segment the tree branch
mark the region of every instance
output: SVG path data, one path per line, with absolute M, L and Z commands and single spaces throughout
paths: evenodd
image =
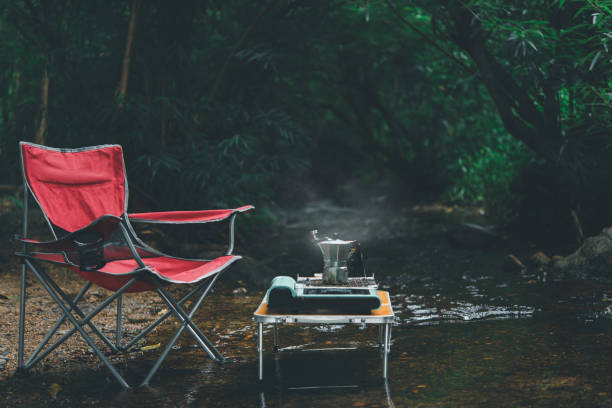
M 460 60 L 443 48 L 432 39 L 429 37 L 417 27 L 400 14 L 400 12 L 394 4 L 389 0 L 385 0 L 385 3 L 392 9 L 399 20 L 410 28 L 434 47 L 440 51 L 446 56 L 459 65 L 468 72 L 472 73 L 472 70 Z
M 546 107 L 546 116 L 542 114 L 531 98 L 531 94 L 517 84 L 512 77 L 495 59 L 487 49 L 486 44 L 485 34 L 478 20 L 473 18 L 473 13 L 464 6 L 451 2 L 446 6 L 455 26 L 453 40 L 469 54 L 477 66 L 483 82 L 496 105 L 504 126 L 512 136 L 523 142 L 534 151 L 551 162 L 557 162 L 562 141 L 560 135 L 558 124 L 552 123 L 556 117 L 555 111 L 554 94 L 549 92 L 541 105 Z

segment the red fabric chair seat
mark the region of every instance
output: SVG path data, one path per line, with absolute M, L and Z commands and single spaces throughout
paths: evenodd
M 223 269 L 242 257 L 228 254 L 209 261 L 188 260 L 166 257 L 156 257 L 142 259 L 146 266 L 161 279 L 169 283 L 195 283 Z M 138 263 L 132 259 L 127 260 L 118 260 L 107 263 L 104 267 L 96 271 L 82 271 L 77 268 L 73 269 L 85 278 L 100 286 L 113 291 L 117 290 L 125 284 L 131 277 L 133 271 L 138 268 Z M 142 282 L 138 282 L 129 288 L 127 292 L 137 292 L 147 290 L 155 290 L 155 286 Z

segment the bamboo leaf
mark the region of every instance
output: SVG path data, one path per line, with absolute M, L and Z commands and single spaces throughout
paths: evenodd
M 598 51 L 594 57 L 589 67 L 589 71 L 592 71 L 598 59 L 601 54 L 601 51 Z

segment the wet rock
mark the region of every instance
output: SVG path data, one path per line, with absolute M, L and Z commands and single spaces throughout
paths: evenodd
M 240 287 L 235 289 L 231 292 L 235 295 L 246 295 L 247 291 L 247 289 L 243 287 Z
M 536 267 L 540 267 L 549 265 L 551 262 L 551 258 L 546 255 L 546 254 L 540 251 L 534 253 L 529 259 L 530 264 Z
M 496 226 L 485 226 L 469 223 L 461 223 L 453 226 L 447 231 L 447 237 L 454 246 L 461 248 L 479 249 L 484 248 L 488 248 L 498 246 L 503 242 L 502 238 L 496 230 Z
M 503 265 L 502 267 L 504 272 L 511 273 L 517 273 L 522 271 L 526 269 L 526 266 L 515 256 L 509 253 L 504 259 Z
M 608 227 L 603 229 L 599 235 L 587 238 L 582 246 L 573 253 L 564 258 L 554 260 L 553 265 L 554 269 L 565 274 L 577 277 L 583 277 L 595 275 L 598 276 L 610 276 L 612 268 L 612 227 Z

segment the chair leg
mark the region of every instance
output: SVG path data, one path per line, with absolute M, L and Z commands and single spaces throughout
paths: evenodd
M 26 266 L 24 262 L 22 265 L 21 277 L 20 300 L 20 309 L 18 343 L 18 369 L 23 371 L 24 365 L 24 341 L 25 319 L 26 293 Z
M 85 319 L 81 322 L 77 321 L 75 317 L 71 314 L 58 295 L 53 290 L 51 285 L 49 285 L 47 281 L 48 277 L 44 272 L 36 270 L 29 260 L 25 260 L 28 266 L 33 272 L 46 290 L 60 308 L 64 314 L 71 322 L 87 343 L 94 351 L 98 357 L 120 384 L 125 388 L 131 388 L 95 344 L 91 338 L 84 330 L 82 326 L 88 322 L 88 319 Z M 137 279 L 133 278 L 112 296 L 108 298 L 112 301 L 136 281 Z
M 191 318 L 197 309 L 197 308 L 206 295 L 206 293 L 203 293 L 196 304 L 192 308 L 188 316 L 181 307 L 175 303 L 165 290 L 157 290 L 160 296 L 172 310 L 174 314 L 183 324 L 181 327 L 185 326 L 190 332 L 203 350 L 214 360 L 223 361 L 223 357 L 214 346 L 192 321 Z
M 45 357 L 56 348 L 60 345 L 68 338 L 73 335 L 78 330 L 74 326 L 70 331 L 64 334 L 63 336 L 50 346 L 41 354 L 27 361 L 25 367 L 27 369 L 36 364 Z M 118 296 L 122 294 L 132 283 L 128 282 L 124 287 L 120 288 L 117 292 L 108 298 L 103 302 L 99 305 L 78 323 L 82 326 L 88 322 L 100 312 L 114 300 Z M 49 280 L 48 276 L 44 275 L 48 278 Z M 62 317 L 66 317 L 65 315 Z
M 189 330 L 196 340 L 204 350 L 208 349 L 212 351 L 215 356 L 210 356 L 215 360 L 224 361 L 224 358 L 220 352 L 216 349 L 212 343 L 200 330 L 192 321 L 191 317 L 216 280 L 220 276 L 217 274 L 213 279 L 211 283 L 204 292 L 198 303 L 196 303 L 188 316 L 185 312 L 172 298 L 166 290 L 158 282 L 154 282 L 158 288 L 158 292 L 162 298 L 174 312 L 178 319 L 187 324 L 187 329 Z
M 121 325 L 122 321 L 122 295 L 121 295 L 117 297 L 117 305 L 116 326 L 116 334 L 115 338 L 116 344 L 117 349 L 121 350 L 121 341 L 122 329 Z
M 173 311 L 168 311 L 160 317 L 154 322 L 144 329 L 137 335 L 127 344 L 119 350 L 125 351 L 128 350 L 142 338 L 150 332 L 167 318 L 173 314 Z M 181 299 L 178 303 L 179 305 L 183 305 L 186 301 L 193 297 L 199 291 L 206 286 L 207 282 L 206 282 L 191 291 Z
M 54 343 L 48 347 L 39 355 L 31 357 L 25 364 L 25 369 L 28 369 L 36 364 L 54 350 L 77 331 L 76 327 L 74 327 L 66 333 L 59 339 Z M 117 293 L 107 299 L 99 305 L 78 323 L 82 326 L 86 324 L 94 317 L 113 301 L 117 295 Z M 119 293 L 122 293 L 127 287 L 119 289 Z M 66 318 L 65 314 L 63 317 Z
M 48 279 L 48 284 L 50 284 L 55 290 L 74 311 L 78 314 L 81 319 L 85 318 L 85 315 L 72 299 L 51 279 Z M 118 353 L 119 351 L 115 346 L 97 327 L 93 322 L 87 320 L 87 324 L 98 337 L 115 353 Z
M 141 386 L 148 386 L 150 380 L 159 368 L 185 328 L 189 329 L 205 352 L 212 358 L 216 360 L 217 359 L 215 355 L 207 346 L 198 335 L 194 333 L 189 324 L 193 324 L 191 321 L 191 317 L 193 316 L 203 300 L 208 293 L 208 291 L 214 282 L 214 279 L 203 292 L 200 296 L 197 301 L 191 309 L 189 314 L 185 319 L 180 312 L 184 312 L 181 307 L 173 301 L 169 295 L 157 281 L 155 281 L 156 286 L 158 286 L 158 293 L 160 296 L 173 311 L 176 316 L 183 322 L 172 338 L 141 384 Z
M 32 361 L 37 357 L 40 352 L 61 325 L 67 319 L 63 314 L 57 321 L 51 330 L 47 333 L 43 339 L 39 344 L 34 352 L 33 352 L 25 363 L 24 368 L 28 368 L 32 366 Z M 73 300 L 74 304 L 78 303 L 83 296 L 90 287 L 92 283 L 91 282 L 87 282 Z M 73 310 L 69 307 L 69 311 Z
M 22 371 L 24 367 L 24 350 L 26 301 L 26 265 L 25 261 L 22 261 L 20 295 L 20 314 L 19 321 L 18 344 L 18 371 Z M 28 201 L 28 186 L 24 175 L 23 186 L 23 205 L 22 232 L 22 236 L 27 238 L 28 228 L 28 210 L 29 206 Z M 21 250 L 25 253 L 27 252 L 27 245 L 24 243 Z
M 185 327 L 184 323 L 176 332 L 168 344 L 147 375 L 141 384 L 141 386 L 148 386 L 151 379 L 156 372 L 159 368 L 178 339 L 182 332 Z
M 22 296 L 20 322 L 20 368 L 28 369 L 40 361 L 77 331 L 115 378 L 125 388 L 130 388 L 129 385 L 104 355 L 84 329 L 86 325 L 114 350 L 120 349 L 125 350 L 132 346 L 137 339 L 133 339 L 124 349 L 121 345 L 122 294 L 138 279 L 132 279 L 88 314 L 86 316 L 77 305 L 91 285 L 90 281 L 84 286 L 74 299 L 69 298 L 50 277 L 42 270 L 37 270 L 30 260 L 25 259 L 22 274 Z M 223 361 L 223 357 L 208 338 L 202 333 L 192 320 L 193 316 L 221 273 L 217 273 L 209 283 L 204 283 L 176 302 L 158 281 L 154 280 L 158 293 L 171 310 L 136 336 L 140 339 L 173 313 L 182 323 L 162 354 L 149 372 L 142 385 L 147 385 L 161 365 L 185 328 L 187 328 L 205 352 L 214 360 Z M 23 344 L 25 340 L 24 330 L 25 322 L 25 287 L 26 267 L 30 269 L 61 310 L 63 314 L 24 365 L 23 361 Z M 117 312 L 116 347 L 107 339 L 90 320 L 115 300 L 117 300 Z M 59 327 L 67 318 L 74 327 L 58 340 L 43 351 L 42 350 Z M 202 292 L 187 314 L 181 305 L 202 290 Z M 82 319 L 78 319 L 71 312 L 77 313 Z

